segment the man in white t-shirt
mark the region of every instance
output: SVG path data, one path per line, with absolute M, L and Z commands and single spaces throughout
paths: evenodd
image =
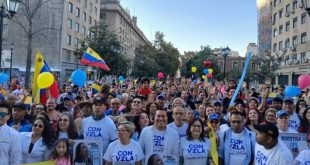
M 93 115 L 83 119 L 82 126 L 82 132 L 85 140 L 98 140 L 102 141 L 103 154 L 101 155 L 104 155 L 109 143 L 117 139 L 117 132 L 116 134 L 117 129 L 114 123 L 110 117 L 105 116 L 104 112 L 105 112 L 107 106 L 106 105 L 106 100 L 103 98 L 99 97 L 95 97 L 93 101 L 92 110 L 93 108 Z
M 288 127 L 289 123 L 289 116 L 287 112 L 288 111 L 282 110 L 281 110 L 277 112 L 277 116 L 276 120 L 278 128 L 280 133 L 298 133 L 297 131 L 292 128 Z
M 278 128 L 274 123 L 266 122 L 264 122 L 259 125 L 254 125 L 254 128 L 257 130 L 256 137 L 255 156 L 255 164 L 258 165 L 282 165 L 286 164 L 288 165 L 292 165 L 294 160 L 293 156 L 291 152 L 285 145 L 285 144 L 278 140 L 279 133 Z
M 220 163 L 225 165 L 240 164 L 245 165 L 251 164 L 254 158 L 255 136 L 255 134 L 254 134 L 244 127 L 244 117 L 242 113 L 238 111 L 232 111 L 230 114 L 230 123 L 231 127 L 229 129 L 222 133 L 220 133 L 220 143 L 218 151 L 219 159 Z
M 298 131 L 298 129 L 300 125 L 300 119 L 298 115 L 295 111 L 294 101 L 293 98 L 289 97 L 285 97 L 283 101 L 283 106 L 282 108 L 288 112 L 290 120 L 289 118 L 289 127 L 297 131 Z
M 177 132 L 173 129 L 167 127 L 167 119 L 168 121 L 167 112 L 164 110 L 156 110 L 155 115 L 154 121 L 154 125 L 146 127 L 142 130 L 139 140 L 139 144 L 140 143 L 145 156 L 144 164 L 145 162 L 145 165 L 149 158 L 152 154 L 158 154 L 162 157 L 169 157 L 173 156 L 178 158 L 179 156 L 179 138 L 175 138 L 179 136 Z
M 181 138 L 186 136 L 186 132 L 188 127 L 188 124 L 183 122 L 185 115 L 185 109 L 183 107 L 179 106 L 175 107 L 174 106 L 172 117 L 173 115 L 174 122 L 173 122 L 169 124 L 168 123 L 168 128 L 169 127 L 177 131 L 179 135 L 180 140 Z

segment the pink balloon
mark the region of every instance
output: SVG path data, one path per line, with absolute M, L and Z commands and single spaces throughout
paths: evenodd
M 157 76 L 158 76 L 159 80 L 160 79 L 164 77 L 164 74 L 161 72 L 159 72 Z
M 298 84 L 301 90 L 302 90 L 308 87 L 309 85 L 310 87 L 310 75 L 300 75 L 298 78 Z

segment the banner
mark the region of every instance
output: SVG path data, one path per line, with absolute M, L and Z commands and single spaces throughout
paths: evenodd
M 74 140 L 73 153 L 73 164 L 76 165 L 86 165 L 84 164 L 90 165 L 88 164 L 97 165 L 102 164 L 103 155 L 102 154 L 103 149 L 102 147 L 102 143 L 101 141 L 97 141 L 79 140 Z
M 292 153 L 294 157 L 297 157 L 300 150 L 308 149 L 307 148 L 307 134 L 305 133 L 279 133 L 279 140 L 281 140 L 289 149 Z
M 51 160 L 49 161 L 40 162 L 36 163 L 24 164 L 22 165 L 56 165 L 56 164 L 55 160 Z

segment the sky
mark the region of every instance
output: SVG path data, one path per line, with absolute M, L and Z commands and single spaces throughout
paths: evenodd
M 184 51 L 199 51 L 201 46 L 210 45 L 212 49 L 228 46 L 232 50 L 238 51 L 240 56 L 244 56 L 245 54 L 248 43 L 253 42 L 257 43 L 257 17 L 256 0 L 120 0 L 122 6 L 129 9 L 131 16 L 138 16 L 138 27 L 142 30 L 144 34 L 150 41 L 154 41 L 154 35 L 156 31 L 161 31 L 165 36 L 165 40 L 172 43 L 182 55 Z

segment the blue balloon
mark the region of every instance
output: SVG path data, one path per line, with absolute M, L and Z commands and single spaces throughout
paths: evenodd
M 298 95 L 298 93 L 299 95 L 301 91 L 300 88 L 299 88 L 295 86 L 287 86 L 285 89 L 285 96 L 292 97 L 294 97 Z
M 194 81 L 193 79 L 194 84 L 198 83 L 197 82 L 196 78 Z
M 119 76 L 118 79 L 119 81 L 124 80 L 124 77 L 123 76 Z
M 72 79 L 73 84 L 80 86 L 78 87 L 83 87 L 85 83 L 87 78 L 86 73 L 85 71 L 81 70 L 77 70 L 73 72 L 72 71 L 71 77 L 71 81 Z
M 208 69 L 204 69 L 204 74 L 208 75 Z
M 9 76 L 5 73 L 0 73 L 0 83 L 3 83 L 9 80 Z

